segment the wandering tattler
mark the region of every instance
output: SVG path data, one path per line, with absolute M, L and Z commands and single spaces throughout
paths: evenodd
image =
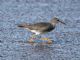
M 55 17 L 54 18 L 49 21 L 51 22 L 40 22 L 32 24 L 28 23 L 24 23 L 17 26 L 23 28 L 24 28 L 32 32 L 36 35 L 43 34 L 47 32 L 50 32 L 55 29 L 57 23 L 60 22 L 63 24 L 66 24 L 64 22 L 60 21 L 60 19 Z

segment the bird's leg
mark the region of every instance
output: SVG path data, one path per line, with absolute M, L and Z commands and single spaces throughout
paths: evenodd
M 29 42 L 32 43 L 33 43 L 35 38 L 34 37 L 35 35 L 33 33 L 29 39 Z
M 36 35 L 34 34 L 33 33 L 31 37 L 34 41 L 36 39 Z
M 29 42 L 36 42 L 34 40 L 40 39 L 41 37 L 41 36 L 33 34 L 32 34 L 31 38 L 30 36 Z
M 41 37 L 42 36 L 38 35 L 33 34 L 32 37 L 34 39 L 40 39 Z

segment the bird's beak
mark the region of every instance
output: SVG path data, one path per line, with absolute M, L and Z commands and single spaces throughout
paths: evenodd
M 64 22 L 59 20 L 59 22 L 65 25 L 67 24 L 65 23 Z

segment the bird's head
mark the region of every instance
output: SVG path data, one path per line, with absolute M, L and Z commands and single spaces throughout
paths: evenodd
M 60 22 L 61 23 L 65 25 L 67 25 L 63 22 L 59 20 L 61 19 L 55 17 L 49 22 L 52 23 L 54 25 L 55 25 Z

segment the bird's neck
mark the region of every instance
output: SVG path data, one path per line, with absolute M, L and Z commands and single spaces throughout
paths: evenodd
M 57 23 L 50 23 L 54 26 L 56 26 Z

